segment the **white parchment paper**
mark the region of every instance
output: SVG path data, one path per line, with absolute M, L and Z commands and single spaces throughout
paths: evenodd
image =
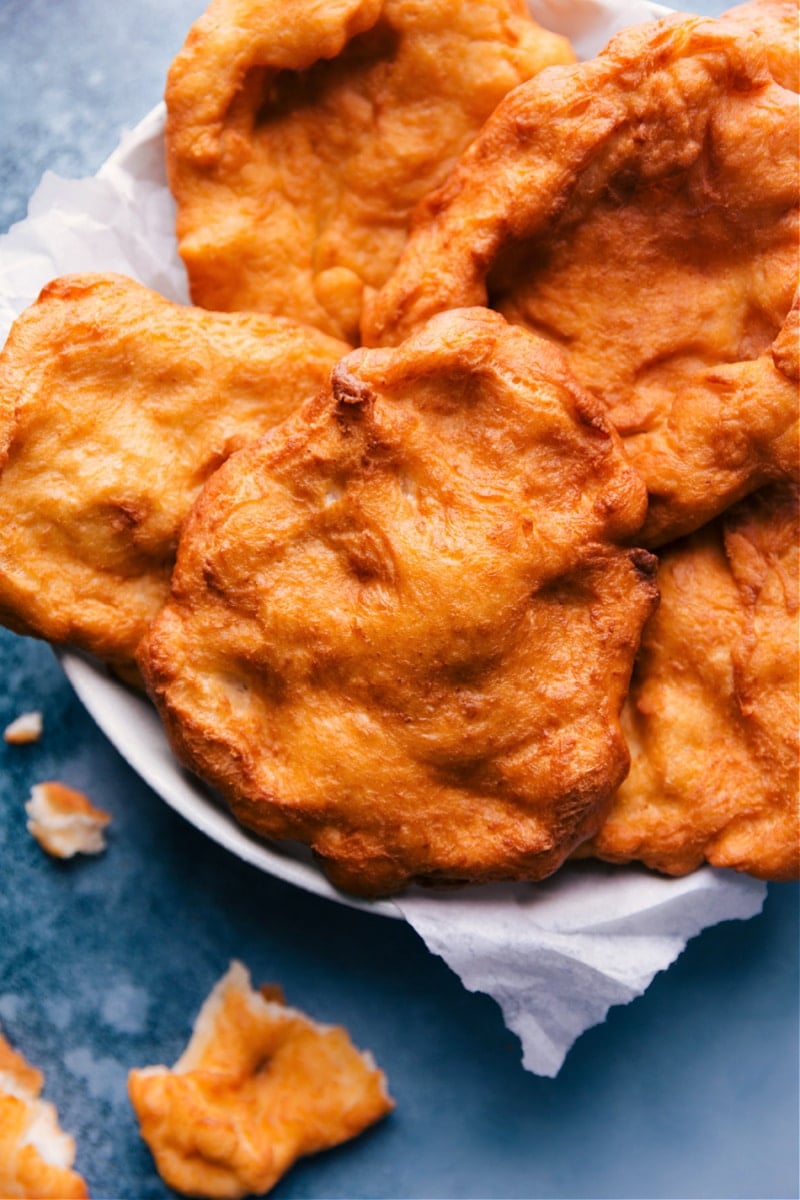
M 645 990 L 655 975 L 673 962 L 690 938 L 717 921 L 749 918 L 761 910 L 766 891 L 764 884 L 735 873 L 703 869 L 684 879 L 668 880 L 635 867 L 616 869 L 595 863 L 569 865 L 543 884 L 499 886 L 439 894 L 415 889 L 394 903 L 394 910 L 412 924 L 431 950 L 445 960 L 469 989 L 487 992 L 500 1004 L 507 1024 L 521 1039 L 525 1068 L 554 1077 L 579 1033 L 603 1020 L 612 1005 L 629 1002 Z M 28 217 L 0 239 L 0 344 L 15 318 L 51 278 L 74 271 L 119 271 L 179 302 L 188 302 L 186 283 L 173 236 L 174 208 L 166 186 L 163 157 L 163 107 L 159 106 L 122 140 L 117 150 L 94 178 L 69 182 L 47 172 L 30 203 Z M 243 858 L 274 871 L 276 862 L 214 809 L 202 789 L 195 792 L 174 763 L 152 713 L 143 702 L 76 659 L 68 671 L 86 705 L 126 759 L 182 814 Z M 596 53 L 618 28 L 669 12 L 660 5 L 593 0 L 531 0 L 532 13 L 542 24 L 570 36 L 581 58 Z M 332 899 L 335 894 L 306 861 L 275 872 Z
M 599 863 L 570 864 L 542 883 L 500 885 L 442 896 L 416 892 L 395 902 L 432 951 L 444 959 L 469 990 L 489 993 L 500 1004 L 506 1025 L 521 1038 L 524 1066 L 536 1074 L 555 1077 L 575 1039 L 585 1030 L 603 1021 L 612 1005 L 625 1004 L 643 993 L 658 972 L 667 968 L 700 930 L 724 920 L 750 918 L 761 910 L 766 891 L 764 883 L 707 867 L 679 880 L 660 877 L 635 866 L 618 869 Z

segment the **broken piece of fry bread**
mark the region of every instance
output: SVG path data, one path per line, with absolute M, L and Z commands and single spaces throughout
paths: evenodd
M 204 1003 L 185 1051 L 173 1068 L 154 1066 L 129 1072 L 129 1095 L 162 1179 L 176 1191 L 196 1197 L 231 1198 L 265 1194 L 298 1158 L 333 1146 L 354 1137 L 393 1108 L 384 1076 L 368 1053 L 357 1051 L 343 1028 L 323 1025 L 253 989 L 246 968 L 235 960 Z
M 53 1104 L 39 1098 L 44 1083 L 42 1073 L 26 1061 L 0 1033 L 0 1195 L 5 1200 L 83 1200 L 89 1196 L 85 1180 L 72 1169 L 75 1156 L 75 1141 L 60 1129 L 57 1112 Z
M 25 808 L 28 815 L 28 830 L 47 853 L 57 858 L 69 858 L 77 854 L 98 854 L 106 848 L 104 830 L 111 820 L 109 814 L 93 805 L 84 793 L 56 781 L 46 781 L 33 787 Z

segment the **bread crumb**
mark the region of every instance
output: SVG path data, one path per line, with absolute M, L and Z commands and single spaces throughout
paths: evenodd
M 0 1196 L 36 1200 L 84 1200 L 89 1194 L 84 1178 L 72 1170 L 75 1156 L 74 1139 L 60 1129 L 55 1105 L 40 1098 L 43 1082 L 42 1074 L 13 1049 L 0 1032 Z
M 198 1016 L 188 1046 L 174 1067 L 155 1066 L 129 1072 L 129 1095 L 159 1173 L 168 1186 L 181 1193 L 210 1200 L 266 1194 L 299 1157 L 334 1146 L 355 1136 L 394 1108 L 384 1077 L 369 1054 L 357 1051 L 343 1028 L 321 1025 L 277 1000 L 278 989 L 254 990 L 244 965 L 234 961 L 206 1000 Z
M 5 728 L 3 736 L 5 742 L 14 745 L 21 745 L 36 742 L 41 738 L 43 730 L 43 720 L 41 711 L 34 710 L 20 714 Z
M 34 786 L 25 807 L 28 817 L 27 828 L 43 849 L 53 857 L 68 858 L 80 853 L 97 855 L 106 848 L 104 830 L 110 821 L 110 815 L 92 804 L 85 794 L 56 781 L 48 781 Z

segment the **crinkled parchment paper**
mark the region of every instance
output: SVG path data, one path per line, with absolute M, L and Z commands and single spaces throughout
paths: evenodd
M 750 918 L 762 909 L 766 885 L 731 872 L 703 869 L 683 879 L 661 878 L 636 867 L 617 869 L 593 862 L 566 867 L 543 884 L 498 886 L 438 894 L 415 889 L 396 901 L 394 911 L 410 922 L 433 952 L 443 957 L 468 989 L 487 992 L 500 1004 L 507 1024 L 522 1041 L 524 1066 L 537 1073 L 554 1077 L 578 1034 L 603 1020 L 612 1005 L 630 1002 L 681 953 L 688 939 L 719 921 Z M 186 283 L 173 236 L 173 206 L 166 187 L 162 149 L 163 107 L 158 107 L 121 141 L 119 148 L 92 180 L 67 181 L 47 172 L 30 203 L 29 216 L 0 240 L 0 343 L 13 320 L 49 280 L 64 273 L 91 270 L 123 272 L 177 301 L 187 301 Z M 159 727 L 154 731 L 152 714 L 131 712 L 141 701 L 81 663 L 79 694 L 121 752 L 160 793 L 205 831 L 251 861 L 258 862 L 258 850 L 241 832 L 219 824 L 223 819 L 199 788 L 195 796 L 171 759 Z M 601 2 L 597 0 L 531 0 L 533 15 L 544 25 L 569 35 L 582 58 L 597 52 L 617 29 L 670 11 L 654 4 Z M 301 861 L 289 872 L 276 872 L 322 894 L 336 896 L 308 862 Z M 116 691 L 124 719 L 114 722 L 108 691 Z

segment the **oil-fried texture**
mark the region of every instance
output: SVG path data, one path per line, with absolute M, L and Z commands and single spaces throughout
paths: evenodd
M 662 597 L 660 607 L 646 629 L 623 722 L 632 747 L 632 767 L 600 832 L 584 851 L 615 862 L 638 859 L 661 871 L 682 875 L 706 861 L 775 881 L 800 877 L 800 815 L 798 783 L 798 491 L 772 487 L 741 502 L 723 518 L 665 551 L 658 577 Z
M 623 31 L 596 59 L 571 68 L 555 68 L 519 88 L 502 103 L 444 185 L 421 206 L 414 231 L 395 274 L 366 311 L 365 342 L 389 344 L 399 341 L 433 313 L 456 305 L 490 303 L 509 318 L 560 343 L 577 377 L 603 401 L 648 489 L 651 505 L 641 544 L 655 546 L 690 532 L 763 483 L 797 475 L 797 309 L 790 313 L 798 281 L 798 97 L 774 82 L 764 49 L 740 21 L 672 18 Z
M 744 30 L 755 34 L 766 52 L 770 71 L 778 83 L 796 93 L 800 91 L 800 5 L 797 0 L 751 0 L 726 12 L 721 19 L 735 23 Z
M 72 1169 L 75 1156 L 74 1140 L 59 1128 L 56 1107 L 40 1098 L 44 1081 L 41 1072 L 30 1065 L 18 1051 L 14 1050 L 0 1032 L 0 1195 L 6 1200 L 87 1200 L 89 1194 L 84 1179 Z
M 256 445 L 231 458 L 201 494 L 181 540 L 172 597 L 142 647 L 140 663 L 179 756 L 222 791 L 240 821 L 266 836 L 310 842 L 330 877 L 342 888 L 366 895 L 392 892 L 412 878 L 466 880 L 545 876 L 597 825 L 598 810 L 625 773 L 628 758 L 617 721 L 639 635 L 653 602 L 652 556 L 614 544 L 633 535 L 645 512 L 645 490 L 594 400 L 575 383 L 558 350 L 484 308 L 443 314 L 398 350 L 355 351 L 333 370 L 331 391 Z
M 266 1193 L 300 1156 L 318 1152 L 353 1138 L 393 1109 L 385 1078 L 368 1053 L 356 1051 L 344 1029 L 318 1023 L 252 989 L 248 973 L 240 963 L 234 962 L 203 1005 L 187 1049 L 173 1068 L 151 1067 L 129 1072 L 129 1095 L 163 1181 L 178 1192 L 196 1197 L 233 1198 Z
M 166 597 L 181 523 L 206 478 L 230 453 L 277 423 L 323 384 L 331 366 L 349 347 L 314 330 L 276 318 L 208 313 L 170 303 L 138 284 L 121 276 L 85 275 L 55 280 L 16 322 L 0 358 L 0 620 L 18 632 L 80 647 L 128 671 L 142 631 Z
M 325 332 L 356 341 L 364 291 L 383 285 L 403 249 L 411 210 L 444 176 L 506 92 L 545 66 L 575 60 L 567 41 L 534 25 L 522 0 L 215 0 L 195 25 L 171 68 L 166 92 L 168 177 L 178 205 L 177 231 L 194 301 L 208 308 L 273 312 L 313 324 Z

